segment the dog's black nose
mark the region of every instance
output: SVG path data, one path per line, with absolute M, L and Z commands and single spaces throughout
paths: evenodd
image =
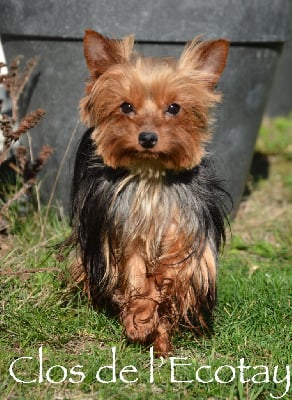
M 158 135 L 154 132 L 141 132 L 139 135 L 139 142 L 142 147 L 147 148 L 153 148 L 156 144 L 158 141 Z

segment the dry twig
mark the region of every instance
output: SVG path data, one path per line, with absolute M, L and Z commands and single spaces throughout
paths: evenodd
M 61 269 L 56 267 L 49 267 L 47 268 L 42 268 L 28 269 L 17 271 L 10 270 L 6 270 L 0 271 L 0 276 L 18 276 L 26 274 L 40 273 L 45 272 L 61 272 Z
M 9 68 L 8 74 L 0 75 L 0 81 L 5 87 L 11 98 L 13 106 L 12 117 L 1 114 L 1 103 L 0 106 L 0 129 L 4 137 L 3 147 L 0 151 L 0 166 L 9 159 L 13 144 L 19 140 L 21 136 L 28 133 L 42 119 L 45 114 L 45 110 L 39 109 L 31 112 L 22 119 L 17 127 L 15 127 L 18 121 L 18 105 L 20 97 L 24 90 L 29 80 L 34 69 L 38 63 L 38 57 L 31 58 L 22 70 L 21 65 L 22 56 L 18 56 L 12 62 Z M 23 146 L 19 146 L 15 153 L 15 160 L 9 161 L 9 168 L 22 178 L 22 185 L 10 198 L 6 199 L 0 208 L 0 214 L 4 214 L 7 211 L 11 204 L 20 198 L 32 188 L 36 183 L 37 175 L 44 165 L 54 150 L 49 146 L 43 146 L 36 159 L 33 158 L 32 150 L 28 158 L 28 150 Z M 0 69 L 5 66 L 3 63 L 0 63 Z
M 19 115 L 19 100 L 28 82 L 31 77 L 33 71 L 36 67 L 39 61 L 39 57 L 34 57 L 28 60 L 24 68 L 21 68 L 21 62 L 24 57 L 20 55 L 15 57 L 11 63 L 7 75 L 4 75 L 4 78 L 2 78 L 2 82 L 4 85 L 12 101 L 12 116 L 14 121 L 18 121 Z

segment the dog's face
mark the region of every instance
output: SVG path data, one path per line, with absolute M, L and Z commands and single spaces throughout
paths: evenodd
M 187 45 L 179 60 L 146 58 L 132 54 L 133 38 L 128 37 L 120 41 L 108 39 L 91 30 L 85 32 L 84 45 L 85 58 L 91 75 L 87 88 L 87 94 L 80 104 L 82 121 L 95 129 L 92 137 L 97 146 L 97 153 L 102 156 L 105 164 L 114 168 L 122 167 L 129 168 L 149 168 L 179 170 L 193 167 L 199 164 L 204 154 L 204 144 L 210 138 L 209 128 L 210 122 L 208 112 L 220 99 L 220 94 L 213 91 L 225 66 L 229 44 L 223 39 L 198 43 L 196 39 Z

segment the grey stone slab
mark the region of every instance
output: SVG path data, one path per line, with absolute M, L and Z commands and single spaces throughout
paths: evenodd
M 250 0 L 246 1 L 236 0 L 151 0 L 144 1 L 134 0 L 121 1 L 113 0 L 38 0 L 34 1 L 24 0 L 1 0 L 0 9 L 0 33 L 15 35 L 21 35 L 79 39 L 83 37 L 83 31 L 87 28 L 92 28 L 108 35 L 123 36 L 133 32 L 136 36 L 137 40 L 155 42 L 183 42 L 189 40 L 198 34 L 205 34 L 209 37 L 226 37 L 235 42 L 282 42 L 292 38 L 292 0 Z
M 285 116 L 292 112 L 292 48 L 292 40 L 284 44 L 282 53 L 276 70 L 272 88 L 267 107 L 266 112 L 269 116 L 277 116 L 281 115 Z
M 268 100 L 279 55 L 279 49 L 260 47 L 249 48 L 243 47 L 236 47 L 231 49 L 230 55 L 227 66 L 219 86 L 224 94 L 223 102 L 217 110 L 217 121 L 214 138 L 211 148 L 215 155 L 217 170 L 220 175 L 230 181 L 229 189 L 234 201 L 234 206 L 236 210 L 240 200 L 249 171 L 254 151 L 254 147 L 264 111 Z

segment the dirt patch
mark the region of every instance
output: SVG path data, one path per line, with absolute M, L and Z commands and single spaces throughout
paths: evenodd
M 245 240 L 265 240 L 273 244 L 279 244 L 279 232 L 285 235 L 291 235 L 292 231 L 292 209 L 291 200 L 292 186 L 285 183 L 291 172 L 291 163 L 281 157 L 273 156 L 268 156 L 264 162 L 268 161 L 269 167 L 269 172 L 267 176 L 256 180 L 252 179 L 249 185 L 248 195 L 242 201 L 236 217 L 232 225 L 232 229 L 233 233 L 238 234 Z

